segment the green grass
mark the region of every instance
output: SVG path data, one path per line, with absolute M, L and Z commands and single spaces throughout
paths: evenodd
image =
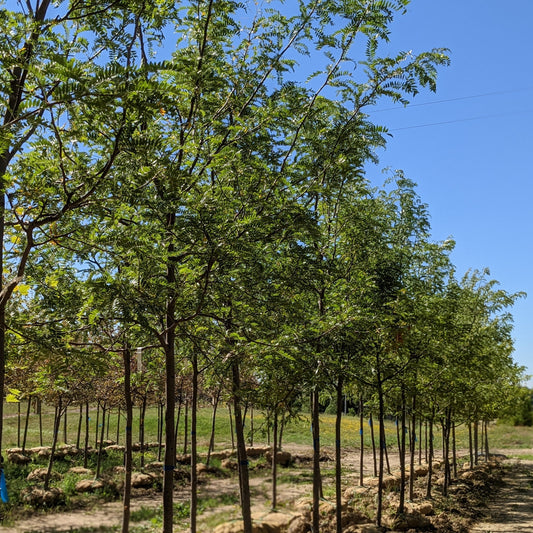
M 489 443 L 491 448 L 531 448 L 533 444 L 533 428 L 525 427 L 513 427 L 503 424 L 491 424 L 489 431 Z M 21 442 L 25 419 L 26 403 L 21 403 L 20 440 L 18 436 L 18 404 L 5 403 L 3 444 L 5 448 L 15 447 Z M 290 422 L 284 429 L 283 438 L 284 442 L 304 445 L 312 445 L 310 415 L 302 414 L 299 418 Z M 360 440 L 360 426 L 359 417 L 347 415 L 342 418 L 342 447 L 349 449 L 359 448 Z M 228 410 L 224 408 L 219 408 L 216 423 L 216 449 L 230 448 L 232 443 Z M 197 433 L 200 453 L 206 453 L 210 434 L 212 410 L 207 407 L 199 409 Z M 321 414 L 321 446 L 333 447 L 335 442 L 335 415 Z M 147 408 L 145 426 L 145 442 L 155 442 L 157 438 L 157 407 Z M 268 442 L 264 415 L 254 412 L 254 445 L 264 445 Z M 67 444 L 76 444 L 78 423 L 78 408 L 74 406 L 68 410 L 67 421 Z M 39 446 L 39 416 L 31 412 L 29 421 L 26 448 Z M 43 405 L 43 445 L 50 445 L 52 439 L 53 407 Z M 386 439 L 391 449 L 396 448 L 396 424 L 392 421 L 386 421 Z M 177 453 L 184 452 L 185 429 L 184 409 L 181 409 Z M 464 426 L 460 426 L 455 430 L 459 448 L 468 448 L 468 429 Z M 89 444 L 95 447 L 96 433 L 96 408 L 90 410 Z M 116 442 L 117 411 L 111 411 L 109 432 L 105 432 L 105 437 Z M 133 432 L 134 441 L 138 441 L 139 433 L 139 410 L 135 408 Z M 370 428 L 366 419 L 363 424 L 365 447 L 371 448 Z M 146 462 L 157 459 L 157 449 L 152 449 L 144 453 Z M 119 444 L 124 444 L 124 433 L 125 421 L 121 415 Z M 437 427 L 434 445 L 439 446 L 441 435 Z M 59 436 L 60 444 L 64 443 L 63 423 Z M 82 427 L 81 446 L 84 440 L 84 423 Z M 252 424 L 247 419 L 246 430 Z M 190 441 L 186 449 L 190 452 Z M 190 416 L 188 431 L 190 435 Z

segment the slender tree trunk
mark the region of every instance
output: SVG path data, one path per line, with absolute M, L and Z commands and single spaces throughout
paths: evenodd
M 384 402 L 382 386 L 380 376 L 378 376 L 378 381 L 377 388 L 379 407 L 378 416 L 379 438 L 379 459 L 378 482 L 378 487 L 376 507 L 376 525 L 381 528 L 383 505 L 383 488 L 384 466 L 384 453 L 386 444 L 384 426 Z
M 80 449 L 81 437 L 81 432 L 83 420 L 83 405 L 84 404 L 80 403 L 79 408 L 79 414 L 77 431 L 76 444 L 76 449 L 78 450 Z
M 433 426 L 435 409 L 433 409 L 431 416 L 428 422 L 429 429 L 428 442 L 428 476 L 426 494 L 427 499 L 432 499 L 432 485 L 433 463 Z
M 250 408 L 250 447 L 253 447 L 254 439 L 253 434 L 254 436 L 254 414 L 253 405 L 251 405 Z
M 456 427 L 454 422 L 452 425 L 452 460 L 453 474 L 453 478 L 456 479 L 457 477 L 457 451 L 456 444 L 457 446 L 456 439 Z
M 359 473 L 359 485 L 362 487 L 364 483 L 364 422 L 364 404 L 363 397 L 361 394 L 359 401 L 359 415 L 360 421 L 359 419 L 360 425 L 360 457 L 359 468 L 360 472 Z
M 398 453 L 401 454 L 402 447 L 401 444 L 401 440 L 400 427 L 401 425 L 400 420 L 397 416 L 395 420 L 396 431 L 397 443 L 398 449 Z
M 284 428 L 285 428 L 286 418 L 285 413 L 282 413 L 281 417 L 281 421 L 278 425 L 278 449 L 282 449 L 282 443 Z
M 215 442 L 216 416 L 218 406 L 221 393 L 221 388 L 219 388 L 216 394 L 213 399 L 213 411 L 212 416 L 211 431 L 207 456 L 206 463 L 208 465 L 210 464 L 210 460 L 211 454 L 214 450 Z
M 44 490 L 47 491 L 49 487 L 54 459 L 54 457 L 57 445 L 58 437 L 60 426 L 62 407 L 62 399 L 63 398 L 59 397 L 58 404 L 55 409 L 54 424 L 53 437 L 50 456 L 47 470 L 44 481 Z
M 196 351 L 193 349 L 192 362 L 193 373 L 192 378 L 191 431 L 191 487 L 190 510 L 190 533 L 196 533 L 197 529 L 198 490 L 197 463 L 197 424 L 198 390 L 198 361 Z
M 4 404 L 5 382 L 6 350 L 5 341 L 6 317 L 6 313 L 5 304 L 0 304 L 0 457 L 2 456 L 3 444 L 3 420 Z M 4 233 L 5 221 L 5 191 L 3 186 L 0 192 L 1 197 L 0 212 L 0 273 L 4 267 L 3 252 Z M 3 288 L 3 276 L 0 275 L 0 292 Z M 0 169 L 0 179 L 4 174 L 6 169 Z M 41 447 L 42 445 L 42 430 L 41 432 Z
M 489 452 L 489 448 L 488 429 L 488 421 L 484 421 L 485 431 L 485 440 L 484 444 L 485 452 L 485 456 L 486 462 L 488 462 L 490 453 Z
M 277 506 L 277 459 L 278 445 L 277 441 L 278 425 L 278 415 L 277 406 L 275 406 L 273 413 L 273 436 L 272 459 L 271 467 L 272 475 L 272 509 L 275 510 Z
M 336 500 L 336 533 L 342 533 L 342 507 L 341 464 L 341 426 L 343 406 L 343 379 L 339 375 L 337 384 L 336 411 L 335 438 L 335 478 Z
M 320 519 L 319 508 L 321 493 L 320 451 L 320 437 L 319 414 L 319 394 L 318 387 L 315 385 L 312 395 L 312 426 L 313 448 L 313 493 L 312 516 L 312 523 L 313 533 L 318 533 L 320 530 Z
M 428 424 L 428 420 L 426 419 L 424 424 L 425 426 L 425 460 L 426 464 L 429 463 L 429 456 L 428 449 L 429 451 L 429 446 L 428 429 L 429 431 Z
M 17 447 L 20 448 L 21 446 L 21 403 L 19 400 L 17 403 Z
M 405 510 L 405 496 L 406 474 L 406 406 L 405 391 L 402 385 L 401 412 L 401 428 L 400 451 L 399 457 L 400 463 L 400 490 L 399 499 L 398 514 L 403 514 Z
M 416 442 L 417 441 L 416 428 L 416 399 L 417 401 L 416 393 L 416 389 L 413 392 L 411 407 L 411 427 L 410 450 L 410 462 L 409 469 L 410 473 L 409 482 L 409 500 L 413 501 L 415 497 L 414 491 L 415 471 Z
M 232 448 L 233 451 L 235 448 L 234 428 L 233 421 L 233 417 L 231 408 L 231 404 L 228 404 L 229 415 L 230 429 Z
M 122 533 L 128 533 L 130 520 L 131 484 L 133 465 L 132 449 L 133 441 L 132 437 L 133 415 L 133 403 L 131 393 L 131 349 L 127 345 L 123 352 L 124 378 L 124 391 L 126 415 L 125 442 L 125 453 L 124 460 L 125 472 L 124 483 L 123 504 Z
M 166 277 L 168 288 L 168 294 L 166 308 L 166 327 L 164 347 L 165 355 L 165 394 L 166 400 L 165 423 L 165 447 L 163 493 L 163 533 L 173 533 L 173 503 L 174 473 L 176 461 L 175 435 L 174 431 L 175 411 L 176 366 L 175 353 L 176 329 L 176 261 L 174 244 L 169 244 L 168 249 L 168 258 Z M 176 213 L 168 213 L 166 221 L 167 231 L 171 239 L 176 220 Z
M 189 421 L 189 402 L 188 397 L 185 401 L 184 427 L 184 439 L 183 454 L 187 454 L 188 448 Z
M 28 399 L 27 403 L 27 407 L 23 437 L 22 446 L 22 454 L 23 452 L 24 454 L 26 445 L 28 429 L 30 415 L 31 405 L 31 396 L 29 396 Z
M 84 468 L 87 468 L 88 464 L 88 458 L 89 438 L 90 434 L 89 421 L 89 403 L 87 400 L 85 403 L 85 431 L 84 454 Z
M 418 464 L 421 465 L 422 463 L 422 433 L 423 423 L 422 416 L 420 416 L 419 419 L 419 430 L 418 435 L 419 433 L 418 452 Z
M 104 435 L 105 429 L 106 407 L 106 401 L 102 405 L 102 422 L 100 434 L 100 438 L 98 448 L 97 461 L 95 478 L 96 476 L 97 480 L 100 476 L 101 466 L 101 462 L 103 453 Z
M 474 422 L 474 426 L 473 430 L 474 434 L 473 436 L 474 440 L 474 463 L 477 467 L 478 463 L 479 441 L 478 435 L 479 433 L 479 423 L 476 415 L 476 418 Z
M 470 421 L 468 422 L 469 440 L 469 462 L 470 469 L 471 471 L 474 467 L 474 454 L 473 441 L 473 437 L 472 422 Z
M 181 395 L 180 393 L 178 404 L 178 408 L 176 420 L 175 431 L 175 436 L 174 440 L 175 444 L 175 448 L 177 451 L 178 447 L 179 426 L 181 412 L 182 400 Z
M 242 514 L 243 519 L 244 533 L 252 533 L 251 503 L 249 481 L 249 474 L 243 423 L 242 419 L 241 402 L 240 396 L 241 392 L 240 373 L 238 362 L 234 360 L 232 366 L 232 387 L 234 406 L 235 430 L 236 435 L 240 485 Z
M 42 402 L 39 398 L 39 409 L 38 413 L 39 419 L 39 439 L 40 445 L 42 448 L 43 444 L 43 433 L 42 414 Z
M 369 421 L 368 421 L 371 433 L 372 450 L 373 454 L 374 477 L 377 477 L 378 475 L 377 454 L 376 451 L 376 444 L 374 431 L 373 418 L 372 412 L 370 412 L 369 417 Z
M 164 420 L 164 404 L 160 400 L 158 403 L 158 439 L 157 437 L 158 445 L 158 461 L 161 461 L 162 452 L 163 444 Z
M 145 419 L 147 403 L 147 395 L 145 394 L 142 399 L 142 403 L 140 407 L 139 433 L 140 447 L 140 466 L 141 470 L 144 469 L 145 461 Z
M 387 472 L 390 476 L 391 473 L 391 470 L 388 453 L 388 448 L 386 440 L 384 440 L 383 443 L 383 451 L 386 464 L 387 468 Z
M 121 407 L 119 404 L 117 411 L 117 420 L 116 439 L 116 444 L 119 445 L 120 443 L 120 439 L 121 419 Z
M 97 403 L 97 411 L 96 418 L 95 437 L 95 449 L 99 448 L 98 447 L 98 435 L 100 415 L 100 404 L 98 400 Z
M 451 475 L 449 455 L 450 441 L 451 411 L 451 407 L 447 407 L 445 411 L 445 417 L 442 424 L 443 442 L 444 443 L 443 450 L 444 476 L 444 481 L 442 490 L 444 498 L 448 496 L 448 489 L 450 481 Z
M 484 421 L 480 421 L 480 429 L 479 448 L 479 453 L 480 457 L 484 455 L 484 446 L 485 430 L 485 426 L 483 422 Z

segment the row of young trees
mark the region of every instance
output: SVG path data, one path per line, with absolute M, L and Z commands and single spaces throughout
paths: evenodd
M 4 32 L 0 39 L 0 113 L 1 234 L 0 341 L 0 393 L 4 394 L 6 373 L 15 377 L 20 364 L 34 372 L 26 393 L 54 392 L 59 399 L 101 376 L 116 376 L 118 361 L 127 417 L 127 441 L 131 443 L 131 370 L 140 351 L 165 406 L 164 532 L 172 531 L 172 492 L 175 461 L 176 382 L 184 370 L 192 374 L 192 467 L 191 532 L 196 530 L 196 438 L 194 429 L 199 377 L 229 389 L 234 406 L 243 517 L 246 533 L 252 530 L 242 407 L 246 401 L 269 411 L 274 426 L 301 394 L 312 397 L 314 464 L 314 528 L 318 532 L 320 487 L 319 400 L 324 391 L 374 402 L 382 436 L 386 406 L 443 423 L 448 435 L 455 422 L 492 419 L 521 375 L 512 360 L 511 318 L 506 311 L 519 295 L 506 293 L 477 271 L 457 280 L 449 255 L 454 242 L 432 243 L 427 212 L 410 180 L 398 172 L 381 188 L 372 188 L 364 172 L 365 165 L 385 143 L 387 130 L 370 121 L 370 108 L 385 97 L 404 104 L 423 87 L 435 90 L 437 67 L 448 64 L 446 50 L 379 56 L 380 45 L 388 40 L 391 20 L 407 11 L 408 0 L 300 0 L 292 6 L 218 0 L 149 3 L 137 0 L 51 2 L 39 0 L 0 9 Z

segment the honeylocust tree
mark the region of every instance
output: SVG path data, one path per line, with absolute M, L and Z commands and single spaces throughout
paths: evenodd
M 28 284 L 23 282 L 27 263 L 35 258 L 40 247 L 50 243 L 58 243 L 85 222 L 90 204 L 100 197 L 108 184 L 110 171 L 121 152 L 121 141 L 130 95 L 135 92 L 132 85 L 135 54 L 142 50 L 143 27 L 153 38 L 162 21 L 136 2 L 51 2 L 47 0 L 35 0 L 0 8 L 0 17 L 3 29 L 0 39 L 0 197 L 0 238 L 3 244 L 0 259 L 2 277 L 0 289 L 0 396 L 3 396 L 6 357 L 5 334 L 7 323 L 6 307 L 14 291 L 28 292 Z M 0 421 L 0 447 L 2 438 L 2 427 Z

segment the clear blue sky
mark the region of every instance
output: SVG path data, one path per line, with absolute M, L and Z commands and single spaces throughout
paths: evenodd
M 388 127 L 393 135 L 386 150 L 381 153 L 378 168 L 369 168 L 369 176 L 377 183 L 383 181 L 378 169 L 385 167 L 404 170 L 407 177 L 418 183 L 418 191 L 423 201 L 429 205 L 434 240 L 443 240 L 451 235 L 458 243 L 452 257 L 460 277 L 467 270 L 489 268 L 493 279 L 500 281 L 502 288 L 511 292 L 526 291 L 530 296 L 517 302 L 512 311 L 515 319 L 515 360 L 533 375 L 533 277 L 532 273 L 533 251 L 531 240 L 533 233 L 533 151 L 532 147 L 533 95 L 533 48 L 530 35 L 533 18 L 533 0 L 515 0 L 507 4 L 494 0 L 412 0 L 406 15 L 397 18 L 391 29 L 391 49 L 417 53 L 436 47 L 448 47 L 451 52 L 451 66 L 440 71 L 437 94 L 425 92 L 417 96 L 410 107 L 390 110 L 391 105 L 384 103 L 371 116 L 374 121 Z

